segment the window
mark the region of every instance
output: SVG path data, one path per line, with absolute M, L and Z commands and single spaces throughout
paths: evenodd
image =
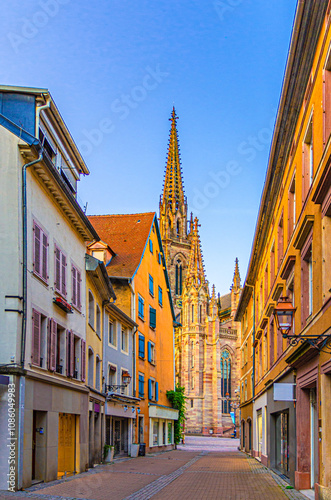
M 111 386 L 116 385 L 117 381 L 116 376 L 116 366 L 111 364 L 109 364 L 108 367 L 108 385 Z M 109 390 L 111 390 L 110 388 L 109 386 Z
M 56 244 L 54 249 L 55 255 L 55 290 L 64 296 L 66 296 L 66 256 L 60 249 Z
M 32 311 L 32 336 L 31 361 L 33 365 L 41 367 L 46 367 L 46 363 L 47 331 L 47 317 L 41 313 L 34 309 Z
M 194 341 L 191 341 L 191 368 L 194 368 L 195 364 L 195 358 L 194 345 Z
M 72 377 L 74 377 L 75 365 L 75 337 L 73 332 L 68 330 L 67 329 L 66 336 L 66 370 L 67 376 Z
M 264 276 L 264 302 L 265 306 L 267 304 L 268 296 L 268 264 L 265 269 Z
M 126 328 L 122 327 L 121 330 L 121 350 L 127 353 L 128 351 L 128 332 Z
M 301 316 L 302 328 L 306 325 L 307 320 L 313 312 L 313 279 L 312 256 L 312 233 L 303 248 L 301 252 L 301 264 L 302 272 L 301 276 L 302 280 L 301 285 L 301 309 L 302 313 Z
M 108 338 L 109 344 L 110 344 L 115 347 L 117 346 L 116 337 L 116 324 L 114 325 L 113 321 L 110 319 L 109 318 L 108 325 Z
M 143 335 L 139 333 L 138 342 L 138 356 L 143 359 L 145 358 L 145 339 L 144 335 Z
M 155 327 L 156 329 L 156 310 L 150 306 L 149 309 L 149 326 L 154 329 Z
M 78 309 L 80 310 L 81 308 L 81 274 L 79 270 L 73 265 L 72 266 L 72 305 Z
M 158 255 L 158 263 L 161 264 L 162 259 L 161 252 L 159 252 Z
M 153 446 L 157 446 L 158 445 L 158 441 L 159 425 L 159 421 L 157 420 L 153 420 Z
M 88 322 L 90 326 L 94 329 L 94 308 L 95 310 L 94 303 L 94 297 L 91 291 L 89 291 L 88 298 L 89 302 L 88 309 Z
M 154 298 L 154 283 L 153 278 L 150 274 L 149 276 L 149 292 Z
M 293 231 L 295 227 L 296 217 L 296 204 L 295 183 L 295 174 L 292 179 L 288 193 L 288 240 L 289 242 L 293 232 Z
M 158 302 L 161 307 L 163 306 L 163 292 L 161 287 L 159 285 L 158 288 Z
M 230 413 L 230 402 L 225 399 L 227 395 L 231 398 L 231 360 L 229 352 L 225 349 L 221 354 L 221 362 L 220 360 L 221 368 L 221 395 L 223 399 L 222 402 L 222 413 Z
M 182 293 L 182 264 L 180 259 L 178 259 L 176 263 L 176 267 L 175 272 L 176 270 L 175 283 L 175 287 L 176 295 L 181 295 Z
M 81 342 L 81 379 L 84 383 L 85 382 L 86 376 L 86 344 L 85 340 L 82 339 Z
M 270 287 L 272 288 L 275 278 L 275 245 L 274 242 L 271 249 L 270 260 Z
M 101 370 L 100 369 L 101 365 L 101 361 L 98 355 L 96 357 L 96 373 L 95 388 L 98 390 L 100 390 L 100 374 Z
M 158 384 L 155 380 L 155 379 L 150 378 L 148 381 L 148 396 L 149 400 L 156 401 L 157 403 L 158 399 Z
M 274 363 L 274 320 L 273 315 L 270 319 L 269 330 L 269 345 L 270 351 L 269 355 L 270 363 L 270 369 Z
M 48 236 L 39 225 L 38 226 L 34 220 L 33 225 L 33 272 L 39 277 L 47 283 L 48 277 Z
M 99 337 L 101 337 L 101 313 L 99 305 L 97 303 L 96 308 L 96 332 Z
M 155 365 L 156 361 L 156 356 L 155 345 L 153 342 L 149 341 L 148 344 L 148 362 Z
M 74 361 L 73 360 L 74 367 L 73 374 L 73 378 L 78 379 L 79 377 L 80 364 L 81 356 L 81 339 L 76 335 L 74 335 L 73 353 Z
M 325 146 L 328 141 L 331 130 L 331 52 L 330 47 L 328 53 L 326 60 L 323 73 L 324 73 L 323 84 L 324 87 L 323 96 L 323 142 Z
M 313 143 L 313 122 L 312 118 L 311 118 L 308 126 L 306 132 L 303 144 L 303 162 L 302 169 L 303 185 L 302 202 L 304 202 L 307 196 L 313 178 L 314 172 L 314 166 Z
M 176 235 L 178 239 L 180 236 L 181 231 L 180 220 L 177 220 L 176 227 Z
M 65 329 L 58 324 L 52 319 L 50 327 L 51 331 L 50 346 L 49 356 L 50 360 L 49 363 L 49 367 L 51 371 L 55 371 L 60 374 L 64 374 L 64 370 L 65 368 L 64 364 L 66 359 L 65 350 L 66 352 L 66 333 Z
M 284 236 L 283 219 L 283 214 L 282 214 L 279 221 L 278 228 L 278 245 L 277 249 L 278 253 L 277 260 L 278 258 L 278 270 L 280 267 L 282 262 L 284 249 Z
M 172 439 L 173 441 L 172 434 L 172 423 L 170 422 L 168 422 L 168 444 L 172 444 Z
M 191 310 L 191 320 L 193 324 L 194 321 L 194 306 L 192 303 Z
M 94 355 L 93 351 L 91 347 L 89 347 L 88 352 L 88 385 L 92 387 L 93 387 L 94 383 Z
M 153 254 L 153 243 L 151 239 L 149 239 L 149 249 L 152 254 Z
M 138 296 L 138 316 L 140 319 L 144 319 L 144 300 L 139 294 Z
M 142 398 L 144 397 L 144 374 L 139 373 L 138 382 L 139 386 L 138 387 L 139 393 L 139 397 Z

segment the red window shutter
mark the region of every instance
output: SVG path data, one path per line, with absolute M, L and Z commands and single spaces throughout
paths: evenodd
M 77 306 L 77 272 L 75 267 L 73 265 L 72 268 L 72 302 L 74 306 Z
M 41 275 L 44 280 L 47 281 L 48 277 L 47 259 L 48 255 L 48 238 L 46 234 L 42 232 L 42 258 Z
M 50 347 L 51 329 L 51 321 L 53 321 L 49 318 L 48 317 L 47 324 L 47 366 L 50 371 Z
M 66 295 L 66 257 L 62 252 L 61 259 L 61 291 L 63 295 Z
M 76 290 L 77 300 L 77 304 L 76 304 L 78 309 L 81 309 L 81 274 L 79 271 L 75 271 L 77 272 L 76 277 L 76 286 L 77 286 Z
M 41 232 L 39 227 L 34 223 L 34 261 L 33 263 L 35 272 L 40 275 L 41 273 L 40 251 L 41 249 Z
M 49 368 L 51 371 L 55 371 L 56 367 L 56 359 L 57 339 L 57 324 L 52 318 L 51 322 L 50 335 L 50 359 Z
M 55 287 L 56 291 L 61 292 L 61 253 L 58 247 L 55 246 Z
M 41 314 L 33 308 L 32 323 L 33 327 L 32 336 L 32 363 L 38 366 L 40 366 L 40 347 L 41 325 Z
M 85 378 L 86 370 L 86 343 L 82 338 L 81 343 L 81 379 L 84 383 L 86 378 L 86 376 Z
M 74 373 L 74 362 L 75 358 L 74 345 L 74 334 L 71 330 L 69 333 L 70 343 L 70 367 L 69 365 L 70 373 L 70 377 L 73 377 Z

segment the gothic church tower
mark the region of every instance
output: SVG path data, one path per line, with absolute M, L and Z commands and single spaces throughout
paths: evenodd
M 191 214 L 189 222 L 187 218 L 188 207 L 184 191 L 178 141 L 177 124 L 178 119 L 174 107 L 170 117 L 171 125 L 163 190 L 160 200 L 160 230 L 178 326 L 175 332 L 175 355 L 176 383 L 184 387 L 187 399 L 186 410 L 186 432 L 190 433 L 223 435 L 233 432 L 233 419 L 231 415 L 231 402 L 239 383 L 238 352 L 239 325 L 234 322 L 235 311 L 238 303 L 241 289 L 238 262 L 236 258 L 234 277 L 229 294 L 217 298 L 214 285 L 211 297 L 203 263 L 198 219 Z
M 190 249 L 190 232 L 188 227 L 187 214 L 187 202 L 184 192 L 180 159 L 177 129 L 177 118 L 174 106 L 170 117 L 171 127 L 168 148 L 167 161 L 163 189 L 163 193 L 160 198 L 159 210 L 160 216 L 160 230 L 170 282 L 171 290 L 174 303 L 176 317 L 181 311 L 183 286 L 186 278 L 186 274 L 189 261 Z

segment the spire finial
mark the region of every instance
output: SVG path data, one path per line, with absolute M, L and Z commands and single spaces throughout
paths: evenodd
M 164 184 L 163 188 L 162 203 L 164 206 L 168 204 L 174 207 L 175 211 L 180 204 L 185 204 L 184 188 L 183 184 L 180 160 L 178 139 L 177 124 L 178 116 L 176 115 L 175 106 L 173 107 L 170 119 L 171 123 L 170 135 L 168 148 L 167 161 Z
M 233 281 L 231 288 L 232 291 L 232 289 L 236 291 L 240 289 L 241 285 L 241 281 L 239 269 L 239 262 L 237 257 L 235 260 L 235 267 Z
M 193 285 L 198 287 L 207 283 L 204 270 L 201 247 L 200 237 L 198 232 L 199 222 L 196 216 L 193 223 L 192 240 L 189 262 L 186 278 L 186 284 L 187 288 Z

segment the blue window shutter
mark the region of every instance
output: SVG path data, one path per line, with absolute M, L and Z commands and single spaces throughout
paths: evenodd
M 152 358 L 151 353 L 151 343 L 149 340 L 148 345 L 148 362 L 151 362 Z
M 154 308 L 150 307 L 150 326 L 151 328 L 155 328 L 156 326 L 156 310 Z
M 158 400 L 158 382 L 155 382 L 155 399 L 157 403 Z
M 152 397 L 152 382 L 150 378 L 148 381 L 148 397 L 151 401 Z

